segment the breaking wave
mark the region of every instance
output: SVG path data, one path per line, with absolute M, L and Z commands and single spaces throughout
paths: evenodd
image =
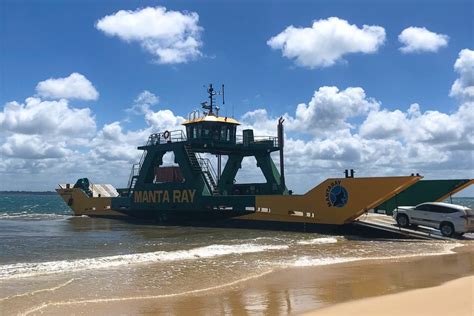
M 427 256 L 431 256 L 454 253 L 453 249 L 464 245 L 461 243 L 451 243 L 445 245 L 441 251 L 413 254 L 405 254 L 389 256 L 363 257 L 324 257 L 326 258 L 305 256 L 301 257 L 286 265 L 292 267 L 303 267 L 320 266 L 327 265 L 350 262 L 358 261 L 371 260 L 377 260 L 400 259 L 414 257 Z
M 349 257 L 345 257 L 323 258 L 315 258 L 306 256 L 300 258 L 293 262 L 290 266 L 297 267 L 304 267 L 317 266 L 328 265 L 347 262 L 349 262 L 367 259 L 365 258 Z
M 297 244 L 302 245 L 306 245 L 325 244 L 330 244 L 337 243 L 338 241 L 336 238 L 332 237 L 321 237 L 323 238 L 318 238 L 306 240 L 302 240 L 297 242 Z
M 27 219 L 44 220 L 65 219 L 72 217 L 73 216 L 69 214 L 47 213 L 33 213 L 25 211 L 21 211 L 23 212 L 10 212 L 6 213 L 2 212 L 0 214 L 0 220 L 3 219 Z
M 39 275 L 86 270 L 108 268 L 116 267 L 125 265 L 186 260 L 191 260 L 221 256 L 233 254 L 240 254 L 261 252 L 269 250 L 279 250 L 289 248 L 285 245 L 269 245 L 243 244 L 241 245 L 213 245 L 186 250 L 170 251 L 162 251 L 110 256 L 93 258 L 70 260 L 64 260 L 34 263 L 19 263 L 0 266 L 0 279 L 5 279 L 29 277 Z

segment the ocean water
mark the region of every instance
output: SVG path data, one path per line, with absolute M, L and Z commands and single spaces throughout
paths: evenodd
M 69 301 L 115 300 L 126 297 L 166 297 L 198 292 L 230 285 L 275 271 L 291 267 L 316 266 L 371 259 L 397 259 L 407 257 L 444 254 L 461 245 L 473 241 L 463 240 L 452 242 L 440 241 L 368 240 L 346 236 L 332 236 L 309 233 L 212 228 L 161 226 L 150 224 L 129 223 L 118 220 L 75 217 L 58 195 L 22 195 L 2 194 L 0 198 L 0 310 L 26 313 L 40 310 L 45 301 L 59 298 Z M 474 199 L 453 199 L 454 203 L 474 207 Z

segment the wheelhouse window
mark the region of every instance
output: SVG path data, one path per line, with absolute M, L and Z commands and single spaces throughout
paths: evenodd
M 194 125 L 189 125 L 186 127 L 186 131 L 189 139 L 195 139 L 199 137 L 199 130 L 197 126 L 193 124 Z
M 222 126 L 220 132 L 220 140 L 222 141 L 226 141 L 226 135 L 228 130 L 226 126 Z
M 230 130 L 230 140 L 233 142 L 235 142 L 236 138 L 236 128 L 234 127 L 233 126 Z
M 214 126 L 212 130 L 212 139 L 216 141 L 218 141 L 220 138 L 220 128 L 218 126 Z
M 192 138 L 192 127 L 188 125 L 187 127 L 186 125 L 186 132 L 189 138 Z
M 209 128 L 207 127 L 203 127 L 202 130 L 202 138 L 210 138 L 210 134 L 211 132 Z

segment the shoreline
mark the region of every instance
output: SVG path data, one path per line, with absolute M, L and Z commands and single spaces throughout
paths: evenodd
M 55 305 L 53 300 L 50 305 L 37 309 L 32 313 L 63 314 L 93 314 L 112 314 L 116 313 L 127 314 L 159 314 L 172 312 L 180 315 L 226 313 L 238 314 L 254 312 L 272 314 L 298 314 L 311 313 L 342 304 L 352 304 L 352 301 L 369 299 L 386 295 L 437 286 L 446 282 L 474 274 L 474 245 L 464 245 L 444 254 L 395 258 L 375 259 L 365 259 L 354 261 L 315 266 L 289 267 L 213 288 L 209 289 L 200 289 L 168 296 L 133 297 L 133 293 L 128 293 L 127 297 L 110 300 L 99 297 L 93 301 L 84 301 L 58 300 L 60 304 Z

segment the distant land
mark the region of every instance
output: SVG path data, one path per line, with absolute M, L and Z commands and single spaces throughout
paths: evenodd
M 0 194 L 18 195 L 22 195 L 26 194 L 31 195 L 53 195 L 58 194 L 54 191 L 0 191 Z

